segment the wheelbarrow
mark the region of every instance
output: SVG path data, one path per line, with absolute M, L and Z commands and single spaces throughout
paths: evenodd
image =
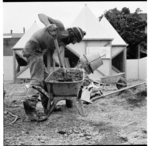
M 66 69 L 65 74 L 65 80 L 63 74 L 64 73 L 64 69 L 63 68 L 59 68 L 59 69 L 51 73 L 45 80 L 47 87 L 49 95 L 49 99 L 47 107 L 48 114 L 47 115 L 49 116 L 51 114 L 55 107 L 57 103 L 61 100 L 71 100 L 80 115 L 85 116 L 82 105 L 81 100 L 82 99 L 78 98 L 78 93 L 81 86 L 83 82 L 84 78 L 84 73 L 83 69 L 73 68 Z
M 82 116 L 85 116 L 82 106 L 81 99 L 78 98 L 78 92 L 81 86 L 84 79 L 84 70 L 82 69 L 73 68 L 69 68 L 67 72 L 67 70 L 64 66 L 61 59 L 60 55 L 58 42 L 57 40 L 57 36 L 55 36 L 54 39 L 54 43 L 56 48 L 59 61 L 60 65 L 60 68 L 57 70 L 51 73 L 45 80 L 49 94 L 49 98 L 47 108 L 47 115 L 49 116 L 54 109 L 58 101 L 63 100 L 71 100 L 74 105 L 78 111 Z M 67 74 L 68 73 L 70 74 Z
M 100 78 L 101 82 L 100 80 L 100 84 L 103 84 L 103 87 L 107 85 L 108 83 L 108 85 L 111 84 L 115 84 L 118 90 L 119 89 L 120 89 L 127 86 L 126 82 L 123 76 L 125 73 L 118 73 L 118 74 L 111 76 L 105 76 Z

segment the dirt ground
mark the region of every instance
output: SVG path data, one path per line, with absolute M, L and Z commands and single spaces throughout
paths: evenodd
M 147 144 L 147 95 L 145 92 L 141 92 L 135 96 L 133 93 L 138 93 L 139 91 L 143 91 L 147 90 L 146 85 L 139 86 L 136 88 L 132 88 L 132 90 L 128 90 L 114 95 L 101 98 L 95 101 L 91 104 L 83 104 L 84 110 L 87 116 L 85 117 L 80 116 L 75 108 L 68 108 L 64 105 L 62 100 L 61 111 L 53 112 L 47 121 L 39 123 L 37 122 L 25 122 L 25 114 L 23 108 L 22 101 L 25 97 L 25 83 L 16 84 L 4 82 L 4 87 L 6 94 L 4 100 L 4 145 L 83 145 L 81 144 L 90 145 L 110 145 L 122 144 L 120 145 L 129 144 Z M 128 82 L 128 86 L 143 82 L 142 80 L 133 80 Z M 40 101 L 37 106 L 38 113 L 43 111 Z M 11 124 L 14 120 L 16 118 L 9 114 L 10 111 L 13 114 L 18 116 L 18 120 Z M 107 93 L 108 88 L 107 90 L 102 93 Z

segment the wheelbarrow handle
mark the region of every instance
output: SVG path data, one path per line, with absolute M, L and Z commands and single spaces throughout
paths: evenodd
M 62 61 L 60 55 L 58 43 L 57 38 L 54 38 L 54 42 L 57 52 L 57 56 L 58 54 L 59 61 L 61 68 L 64 67 L 62 63 Z

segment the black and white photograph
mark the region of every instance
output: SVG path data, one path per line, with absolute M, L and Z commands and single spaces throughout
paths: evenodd
M 147 49 L 147 39 L 148 1 L 30 1 L 17 1 L 12 2 L 2 1 L 2 26 L 3 40 L 2 45 L 3 51 L 2 88 L 3 98 L 2 107 L 3 123 L 2 142 L 4 146 L 11 145 L 148 145 L 147 130 L 147 80 L 148 70 L 147 66 L 148 62 Z

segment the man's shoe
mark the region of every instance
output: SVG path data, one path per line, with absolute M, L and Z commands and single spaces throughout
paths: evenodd
M 38 121 L 38 116 L 35 114 L 28 114 L 27 116 L 26 114 L 26 117 L 25 121 L 29 122 L 34 121 Z
M 38 116 L 35 114 L 31 114 L 33 115 L 27 115 L 26 120 L 24 121 L 31 122 L 40 122 L 45 121 L 49 118 L 48 117 L 43 115 L 44 116 Z
M 40 116 L 39 118 L 38 116 L 38 121 L 36 122 L 40 122 L 45 121 L 49 118 L 46 116 Z

